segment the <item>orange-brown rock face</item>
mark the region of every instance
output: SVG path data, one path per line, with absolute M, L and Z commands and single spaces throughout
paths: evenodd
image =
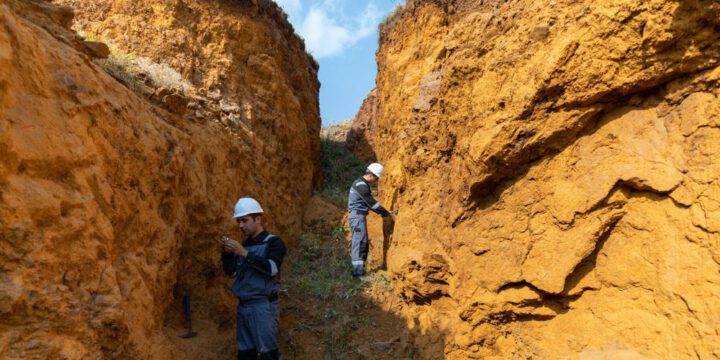
M 293 62 L 292 56 L 277 57 L 272 53 L 255 65 L 268 68 L 266 85 L 277 85 L 270 97 L 257 100 L 257 117 L 269 121 L 247 131 L 229 131 L 215 122 L 192 122 L 152 105 L 117 82 L 76 47 L 78 39 L 66 29 L 72 14 L 43 2 L 12 0 L 0 3 L 0 358 L 18 359 L 171 358 L 213 359 L 234 357 L 234 301 L 228 289 L 230 281 L 220 271 L 217 237 L 224 234 L 240 237 L 230 216 L 234 201 L 241 196 L 257 197 L 266 209 L 265 225 L 291 243 L 301 230 L 302 210 L 312 191 L 316 163 L 312 160 L 317 148 L 319 122 L 316 92 L 309 101 L 282 84 L 293 84 L 295 78 L 272 67 L 277 63 Z M 176 336 L 184 332 L 180 300 L 185 293 L 191 295 L 198 338 L 183 341 Z M 298 72 L 315 73 L 304 53 L 296 65 Z M 258 28 L 265 21 L 265 33 L 274 33 L 271 22 L 258 15 Z M 287 101 L 286 107 L 272 108 L 273 101 Z M 275 39 L 286 39 L 280 29 Z M 236 36 L 258 36 L 239 32 Z
M 274 137 L 278 144 L 287 144 L 291 147 L 302 146 L 301 142 L 312 139 L 314 150 L 308 159 L 319 164 L 319 140 L 314 140 L 320 129 L 319 116 L 317 62 L 305 51 L 303 42 L 296 34 L 279 7 L 271 0 L 241 1 L 213 0 L 144 1 L 118 0 L 53 0 L 73 8 L 76 14 L 75 28 L 93 37 L 107 42 L 124 53 L 147 57 L 158 63 L 168 64 L 199 88 L 218 92 L 223 96 L 237 102 L 247 116 L 253 130 L 264 138 Z M 319 168 L 314 175 L 316 187 L 321 185 L 321 173 Z
M 383 203 L 400 210 L 389 252 L 389 266 L 418 336 L 416 344 L 426 358 L 632 358 L 720 358 L 718 318 L 720 289 L 720 107 L 720 26 L 717 1 L 549 1 L 413 1 L 381 31 L 377 83 L 378 110 L 375 149 L 388 174 L 382 179 Z
M 374 151 L 374 143 L 376 127 L 377 107 L 378 106 L 376 89 L 374 89 L 368 94 L 352 122 L 352 125 L 347 133 L 346 142 L 347 148 L 360 159 L 367 163 L 376 161 L 377 157 Z
M 321 137 L 328 140 L 339 143 L 343 143 L 346 149 L 362 161 L 366 163 L 376 162 L 377 158 L 374 148 L 374 143 L 376 128 L 377 104 L 376 90 L 373 88 L 364 100 L 355 117 L 329 127 L 321 129 Z

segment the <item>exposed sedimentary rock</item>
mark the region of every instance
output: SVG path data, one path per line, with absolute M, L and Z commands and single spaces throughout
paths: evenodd
M 326 128 L 321 129 L 321 137 L 334 142 L 343 144 L 345 148 L 363 162 L 368 163 L 375 162 L 377 157 L 374 151 L 374 140 L 376 128 L 375 120 L 377 108 L 376 93 L 375 88 L 369 92 L 354 118 L 347 120 Z
M 190 122 L 149 102 L 120 84 L 82 52 L 82 41 L 67 29 L 67 10 L 43 2 L 12 0 L 0 3 L 0 358 L 20 359 L 181 358 L 234 358 L 234 300 L 228 290 L 229 280 L 220 272 L 217 239 L 222 233 L 240 237 L 230 215 L 234 201 L 242 195 L 258 197 L 267 212 L 266 225 L 292 243 L 301 230 L 302 208 L 312 192 L 318 134 L 308 135 L 318 129 L 317 88 L 311 85 L 300 95 L 286 85 L 299 81 L 272 67 L 267 74 L 251 69 L 243 76 L 264 78 L 266 87 L 276 85 L 272 96 L 254 99 L 258 118 L 264 121 L 247 131 L 230 131 L 215 122 Z M 190 342 L 177 337 L 183 330 L 180 298 L 192 294 L 195 326 L 201 335 Z M 266 41 L 285 40 L 298 50 L 300 40 L 272 27 L 278 20 L 255 14 L 258 28 L 275 35 Z M 297 71 L 313 75 L 315 70 L 304 53 L 296 62 Z M 281 56 L 266 55 L 264 64 L 293 62 L 292 53 Z M 287 106 L 264 112 L 276 101 L 287 101 Z M 238 7 L 234 13 L 243 14 L 245 7 Z
M 113 0 L 53 0 L 74 8 L 76 19 L 74 28 L 102 41 L 106 41 L 120 53 L 147 57 L 158 63 L 168 64 L 201 89 L 211 90 L 236 102 L 249 113 L 247 121 L 255 133 L 264 138 L 275 137 L 279 143 L 297 147 L 303 141 L 313 141 L 320 129 L 318 94 L 320 85 L 317 76 L 318 64 L 305 50 L 302 40 L 297 36 L 280 8 L 272 0 L 242 1 L 212 0 L 147 1 Z M 312 144 L 316 149 L 308 159 L 319 164 L 319 139 Z M 321 173 L 319 169 L 314 173 L 316 186 L 320 187 Z
M 374 151 L 374 146 L 373 142 L 376 129 L 376 125 L 375 121 L 377 116 L 377 101 L 376 90 L 373 88 L 364 100 L 354 119 L 350 128 L 347 133 L 346 142 L 346 147 L 361 160 L 368 163 L 373 162 L 377 160 L 377 156 Z
M 381 184 L 383 203 L 400 210 L 388 255 L 395 286 L 407 302 L 407 314 L 417 334 L 416 344 L 425 358 L 632 358 L 720 358 L 717 314 L 720 310 L 720 197 L 720 67 L 720 4 L 715 1 L 547 1 L 411 1 L 381 29 L 377 84 L 378 111 L 374 150 L 387 169 Z

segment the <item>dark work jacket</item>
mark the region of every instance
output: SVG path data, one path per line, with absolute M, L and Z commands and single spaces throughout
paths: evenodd
M 378 201 L 374 199 L 371 193 L 370 185 L 365 181 L 363 177 L 360 177 L 353 182 L 350 188 L 348 196 L 348 209 L 366 215 L 369 211 L 373 211 L 384 217 L 391 215 Z
M 247 257 L 237 256 L 231 253 L 222 252 L 223 271 L 229 276 L 237 277 L 232 285 L 232 292 L 242 302 L 265 301 L 270 297 L 277 297 L 280 284 L 280 269 L 286 250 L 284 243 L 281 238 L 264 231 L 255 237 L 246 239 L 243 243 L 248 252 Z

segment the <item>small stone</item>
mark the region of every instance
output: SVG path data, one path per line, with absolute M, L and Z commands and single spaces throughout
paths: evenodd
M 71 270 L 64 274 L 63 279 L 64 282 L 71 282 L 69 283 L 75 282 L 78 278 L 78 272 L 74 270 Z
M 171 94 L 163 97 L 161 101 L 167 105 L 167 109 L 178 114 L 183 114 L 187 111 L 188 98 L 185 97 L 179 94 Z
M 138 87 L 139 90 L 142 95 L 149 98 L 150 96 L 151 98 L 154 94 L 154 90 L 152 87 L 142 84 L 141 83 Z
M 155 91 L 155 95 L 158 99 L 162 99 L 169 95 L 170 95 L 174 92 L 171 89 L 163 87 L 161 87 Z
M 40 344 L 40 341 L 36 339 L 35 339 L 28 341 L 26 349 L 28 350 L 32 350 L 38 348 Z
M 469 334 L 457 334 L 455 337 L 455 343 L 459 346 L 465 348 L 469 347 L 473 342 L 473 340 Z
M 68 89 L 72 91 L 76 91 L 78 90 L 78 86 L 76 82 L 75 82 L 73 78 L 67 75 L 61 75 L 60 80 L 64 86 Z
M 223 112 L 228 113 L 237 113 L 240 111 L 240 107 L 237 105 L 227 102 L 224 100 L 220 100 L 220 107 Z
M 536 41 L 542 40 L 546 38 L 548 36 L 549 32 L 549 26 L 545 25 L 540 25 L 542 26 L 538 26 L 531 30 L 530 35 L 531 38 Z
M 241 118 L 239 114 L 230 114 L 227 119 L 228 125 L 233 128 L 236 129 L 240 128 L 241 120 Z
M 95 58 L 102 58 L 104 59 L 109 57 L 110 53 L 110 49 L 105 43 L 93 41 L 86 41 L 83 42 L 86 53 L 91 56 Z
M 207 93 L 207 98 L 214 101 L 217 101 L 221 99 L 221 95 L 219 90 L 214 90 Z

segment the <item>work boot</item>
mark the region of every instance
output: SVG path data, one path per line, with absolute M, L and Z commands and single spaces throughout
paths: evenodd
M 361 276 L 365 275 L 365 271 L 364 266 L 360 266 L 358 264 L 357 266 L 353 266 L 352 275 L 353 277 L 357 278 Z
M 362 275 L 357 275 L 353 274 L 353 278 L 355 281 L 364 283 L 366 282 L 370 282 L 372 281 L 372 277 L 371 275 L 367 273 L 363 273 Z

